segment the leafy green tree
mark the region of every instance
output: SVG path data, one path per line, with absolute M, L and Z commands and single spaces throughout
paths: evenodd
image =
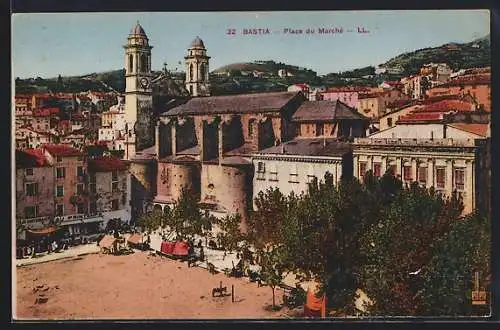
M 419 314 L 428 316 L 447 315 L 453 316 L 460 315 L 488 315 L 490 311 L 489 306 L 472 306 L 471 301 L 471 293 L 473 289 L 473 277 L 476 270 L 480 275 L 480 289 L 490 293 L 489 286 L 491 271 L 491 222 L 489 218 L 475 214 L 471 214 L 463 219 L 455 222 L 448 234 L 440 239 L 431 249 L 432 258 L 422 274 L 423 287 L 421 291 L 421 297 L 422 303 L 419 310 Z
M 250 216 L 247 223 L 248 227 L 247 234 L 248 238 L 257 248 L 261 247 L 267 243 L 279 243 L 282 236 L 282 232 L 284 220 L 285 211 L 287 208 L 287 198 L 280 192 L 278 188 L 269 188 L 264 192 L 260 191 L 255 199 L 256 209 Z
M 146 231 L 151 232 L 157 229 L 161 226 L 163 219 L 163 215 L 161 211 L 154 209 L 152 211 L 142 215 L 139 219 L 138 223 L 141 228 Z
M 240 229 L 240 225 L 242 220 L 240 214 L 230 215 L 216 222 L 219 226 L 220 231 L 217 235 L 217 239 L 221 244 L 225 251 L 239 251 L 239 244 L 245 240 L 245 236 Z
M 191 190 L 185 187 L 183 187 L 181 191 L 181 195 L 174 205 L 171 215 L 166 221 L 166 224 L 176 233 L 177 237 L 181 239 L 186 238 L 192 240 L 195 235 L 202 235 L 207 226 L 207 219 L 201 212 L 198 206 L 198 196 Z
M 283 280 L 287 262 L 286 261 L 287 258 L 285 250 L 287 248 L 284 246 L 275 246 L 271 247 L 264 248 L 261 259 L 262 260 L 261 265 L 262 269 L 260 274 L 261 278 L 272 290 L 273 299 L 272 300 L 272 305 L 273 309 L 276 309 L 275 292 L 276 287 L 280 285 Z
M 459 218 L 464 206 L 454 193 L 450 198 L 444 199 L 432 189 L 421 188 L 416 182 L 410 186 L 401 190 L 390 204 L 385 206 L 380 217 L 361 238 L 361 249 L 364 264 L 357 268 L 366 294 L 376 302 L 370 309 L 371 313 L 383 315 L 417 315 L 421 301 L 420 293 L 421 283 L 414 274 L 419 274 L 431 259 L 430 251 L 432 246 L 447 233 L 453 223 Z
M 372 193 L 354 178 L 342 179 L 338 185 L 334 187 L 331 173 L 326 173 L 324 182 L 311 184 L 299 207 L 299 217 L 302 221 L 302 232 L 296 236 L 302 243 L 303 248 L 297 252 L 301 255 L 295 263 L 296 268 L 312 276 L 322 285 L 319 294 L 326 293 L 329 306 L 340 312 L 351 313 L 353 309 L 356 289 L 360 286 L 355 271 L 362 259 L 359 250 L 359 241 L 362 234 L 374 221 L 379 213 L 380 204 L 375 186 Z M 365 178 L 371 179 L 369 173 Z

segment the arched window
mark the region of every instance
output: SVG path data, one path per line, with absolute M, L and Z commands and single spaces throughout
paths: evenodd
M 148 63 L 147 59 L 147 55 L 146 54 L 142 54 L 141 56 L 140 67 L 140 71 L 143 72 L 147 72 Z
M 133 56 L 134 55 L 130 54 L 128 56 L 128 71 L 131 72 L 133 71 Z
M 191 82 L 193 80 L 193 76 L 194 72 L 193 73 L 194 69 L 193 64 L 190 64 L 189 73 L 190 80 Z
M 200 78 L 203 80 L 205 80 L 205 66 L 206 65 L 202 64 L 200 66 Z

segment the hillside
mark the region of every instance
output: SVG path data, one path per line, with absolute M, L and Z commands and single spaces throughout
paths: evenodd
M 274 61 L 270 60 L 266 61 L 259 61 L 239 63 L 235 63 L 223 66 L 217 69 L 212 72 L 214 74 L 223 74 L 225 73 L 243 75 L 252 73 L 254 71 L 258 71 L 263 72 L 265 76 L 278 76 L 278 70 L 283 69 L 295 76 L 307 77 L 308 78 L 313 78 L 317 76 L 316 72 L 312 70 L 306 68 Z
M 380 67 L 389 68 L 393 68 L 402 67 L 404 70 L 402 74 L 407 75 L 417 73 L 419 68 L 424 64 L 432 62 L 436 63 L 440 62 L 447 63 L 454 71 L 463 68 L 491 66 L 490 35 L 486 36 L 467 43 L 450 43 L 437 47 L 420 49 L 412 52 L 408 52 L 397 56 L 380 65 Z
M 432 62 L 441 62 L 448 63 L 452 69 L 491 66 L 490 39 L 489 35 L 467 43 L 449 43 L 438 47 L 426 48 L 401 54 L 380 65 L 380 67 L 402 69 L 400 73 L 390 73 L 375 75 L 375 68 L 371 66 L 337 73 L 331 73 L 320 77 L 313 70 L 270 60 L 238 63 L 223 66 L 210 73 L 210 82 L 213 95 L 220 95 L 275 91 L 285 91 L 289 85 L 296 83 L 307 83 L 314 86 L 341 86 L 352 85 L 375 86 L 385 80 L 395 80 L 404 76 L 417 73 L 420 67 L 424 64 Z M 69 77 L 16 79 L 16 93 L 47 92 L 83 92 L 91 90 L 106 92 L 110 91 L 123 93 L 125 89 L 124 69 L 109 71 Z M 171 73 L 174 77 L 177 85 L 183 85 L 184 72 Z M 281 68 L 290 74 L 279 78 L 278 72 Z M 159 76 L 162 72 L 156 71 L 154 76 Z M 175 93 L 181 95 L 181 90 Z M 163 89 L 172 90 L 163 86 Z

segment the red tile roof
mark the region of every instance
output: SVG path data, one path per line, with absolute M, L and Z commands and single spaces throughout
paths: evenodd
M 345 87 L 338 87 L 328 88 L 326 92 L 326 93 L 333 92 L 331 93 L 342 92 L 367 92 L 371 91 L 368 88 L 360 86 L 349 86 Z
M 396 122 L 399 123 L 416 122 L 416 121 L 420 122 L 421 121 L 438 121 L 443 119 L 443 113 L 431 113 L 413 112 L 413 113 L 400 117 L 400 119 Z
M 460 76 L 447 83 L 437 86 L 436 87 L 436 88 L 441 87 L 447 87 L 465 85 L 490 85 L 491 83 L 491 75 L 489 74 L 475 74 L 471 75 L 468 75 Z
M 47 160 L 42 149 L 26 149 L 22 151 L 16 149 L 16 168 L 23 168 L 38 167 L 50 165 Z
M 83 154 L 78 150 L 72 147 L 66 145 L 60 144 L 59 145 L 53 144 L 48 144 L 43 146 L 44 149 L 48 151 L 51 155 L 56 156 L 78 156 Z
M 458 129 L 464 131 L 475 134 L 480 136 L 487 137 L 488 133 L 489 124 L 466 123 L 465 123 L 456 123 L 448 125 L 450 126 Z
M 406 100 L 402 99 L 400 100 L 396 100 L 393 102 L 387 104 L 387 108 L 394 109 L 396 109 L 404 107 L 411 104 L 416 103 L 412 100 Z
M 384 91 L 376 91 L 376 92 L 360 94 L 359 98 L 361 99 L 368 98 L 374 98 L 389 94 L 391 93 L 391 90 L 386 90 Z
M 46 108 L 38 109 L 33 112 L 33 116 L 36 117 L 44 117 L 48 116 L 55 115 L 59 114 L 60 110 L 59 108 L 53 107 L 49 107 L 51 108 Z
M 427 112 L 436 112 L 459 111 L 475 111 L 475 106 L 471 103 L 458 100 L 441 100 L 443 101 L 434 102 L 430 104 L 425 105 L 423 108 L 418 111 Z
M 127 169 L 126 163 L 120 159 L 115 157 L 99 157 L 88 160 L 88 168 L 89 172 L 100 172 L 119 171 L 123 171 Z

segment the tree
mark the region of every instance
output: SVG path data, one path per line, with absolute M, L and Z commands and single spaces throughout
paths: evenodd
M 280 192 L 278 188 L 269 188 L 264 192 L 260 191 L 255 199 L 256 209 L 250 216 L 248 220 L 248 230 L 247 235 L 249 239 L 257 248 L 261 247 L 267 243 L 273 242 L 278 243 L 282 236 L 282 231 L 284 220 L 285 211 L 287 208 L 287 198 Z
M 146 231 L 151 232 L 159 228 L 164 220 L 162 212 L 158 210 L 154 209 L 152 211 L 142 215 L 139 219 L 138 225 L 142 227 L 141 228 Z
M 283 251 L 287 248 L 284 246 L 273 246 L 265 249 L 262 254 L 261 263 L 262 270 L 261 271 L 261 277 L 264 282 L 269 285 L 272 290 L 273 299 L 272 302 L 272 308 L 276 310 L 275 291 L 276 287 L 280 285 L 283 280 L 285 269 L 286 271 L 286 253 Z
M 444 199 L 432 189 L 421 188 L 416 182 L 409 187 L 404 188 L 395 196 L 393 201 L 384 207 L 380 217 L 361 238 L 361 252 L 365 262 L 357 269 L 366 294 L 376 302 L 370 309 L 371 313 L 383 315 L 417 315 L 422 302 L 420 295 L 421 281 L 412 274 L 419 274 L 427 265 L 431 258 L 430 252 L 433 245 L 448 232 L 453 222 L 458 220 L 464 206 L 454 193 L 450 198 Z
M 221 231 L 217 236 L 218 241 L 220 242 L 225 251 L 237 251 L 239 248 L 239 244 L 244 241 L 245 237 L 240 230 L 241 218 L 242 217 L 238 214 L 234 215 L 230 215 L 218 221 L 217 222 Z
M 198 206 L 198 196 L 188 188 L 183 187 L 181 191 L 181 195 L 174 205 L 171 215 L 167 220 L 166 223 L 176 234 L 178 238 L 182 239 L 184 238 L 193 239 L 195 235 L 202 235 L 207 225 L 207 218 L 203 216 Z
M 491 273 L 491 222 L 489 218 L 474 213 L 462 219 L 455 222 L 448 234 L 440 239 L 433 247 L 431 252 L 432 258 L 422 275 L 423 287 L 421 291 L 422 303 L 419 310 L 419 314 L 432 316 L 441 315 L 489 315 L 489 306 L 472 306 L 471 301 L 471 291 L 473 287 L 473 276 L 475 272 L 479 272 L 481 289 L 489 292 L 489 285 Z

